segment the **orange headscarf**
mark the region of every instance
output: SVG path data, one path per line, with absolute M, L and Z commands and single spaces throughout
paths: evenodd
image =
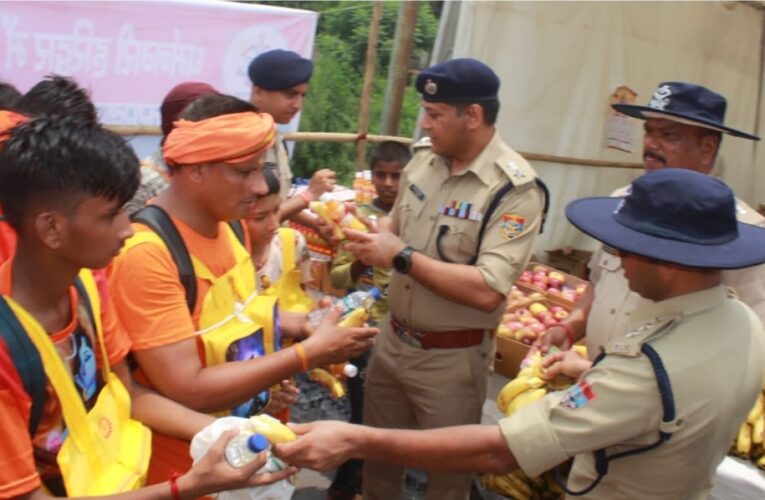
M 10 225 L 5 221 L 0 218 L 0 264 L 11 258 L 15 252 L 17 241 L 17 237 L 16 233 Z M 0 110 L 0 151 L 5 143 L 10 137 L 13 128 L 29 120 L 26 116 L 6 110 Z M 3 216 L 3 210 L 0 206 L 0 217 Z
M 28 121 L 29 121 L 29 118 L 23 115 L 7 110 L 0 110 L 0 150 L 5 142 L 10 138 L 12 130 L 19 125 Z
M 191 165 L 210 162 L 240 163 L 254 157 L 268 148 L 273 144 L 276 133 L 275 122 L 269 113 L 243 112 L 223 115 L 195 122 L 182 119 L 175 122 L 175 127 L 167 137 L 163 147 L 164 158 L 168 165 Z

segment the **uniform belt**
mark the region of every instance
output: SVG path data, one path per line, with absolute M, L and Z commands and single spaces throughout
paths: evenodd
M 443 349 L 464 348 L 474 346 L 480 344 L 483 340 L 486 330 L 482 329 L 468 329 L 462 330 L 433 332 L 417 330 L 406 327 L 391 316 L 391 323 L 393 330 L 401 340 L 411 345 L 425 349 Z

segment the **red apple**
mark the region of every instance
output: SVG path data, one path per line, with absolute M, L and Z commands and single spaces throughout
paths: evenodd
M 547 290 L 547 293 L 553 295 L 559 295 L 561 294 L 561 290 L 558 288 L 553 286 L 549 286 Z
M 554 305 L 550 307 L 550 311 L 554 313 L 558 311 L 564 310 L 565 309 L 561 306 L 557 305 Z
M 517 321 L 511 321 L 506 323 L 505 323 L 508 329 L 512 332 L 514 332 L 519 329 L 524 328 L 523 324 Z
M 558 324 L 558 321 L 553 317 L 548 317 L 550 318 L 546 318 L 543 322 L 547 329 L 548 328 Z
M 525 316 L 531 316 L 531 312 L 528 309 L 524 308 L 520 308 L 516 310 L 515 313 L 519 318 Z
M 563 282 L 560 280 L 556 278 L 550 277 L 548 277 L 548 285 L 551 287 L 556 287 L 558 288 L 562 286 Z
M 534 323 L 529 326 L 532 332 L 533 332 L 538 336 L 545 332 L 545 331 L 547 327 L 542 323 Z

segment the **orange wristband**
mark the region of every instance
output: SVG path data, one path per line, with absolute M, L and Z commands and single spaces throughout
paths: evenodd
M 573 346 L 575 342 L 573 329 L 572 329 L 570 325 L 563 323 L 559 323 L 555 325 L 553 325 L 563 328 L 566 333 L 568 339 L 570 343 L 570 344 L 569 348 Z
M 300 343 L 294 343 L 293 346 L 294 351 L 297 355 L 300 368 L 302 372 L 306 372 L 308 369 L 308 361 L 304 346 Z

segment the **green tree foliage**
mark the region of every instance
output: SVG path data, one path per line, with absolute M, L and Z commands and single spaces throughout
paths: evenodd
M 316 36 L 314 60 L 316 65 L 300 122 L 300 131 L 357 133 L 364 67 L 373 3 L 368 1 L 290 1 L 286 2 L 263 2 L 280 6 L 320 12 Z M 333 168 L 343 183 L 349 184 L 353 177 L 356 145 L 320 142 L 301 142 L 296 145 L 292 161 L 292 169 L 296 176 L 308 177 L 319 168 Z M 384 1 L 380 25 L 372 100 L 370 104 L 369 134 L 379 133 L 388 70 L 400 2 Z M 414 40 L 413 58 L 427 64 L 437 32 L 440 2 L 420 1 Z M 410 77 L 401 114 L 400 135 L 410 136 L 414 133 L 419 106 L 419 98 L 413 86 L 414 79 Z

